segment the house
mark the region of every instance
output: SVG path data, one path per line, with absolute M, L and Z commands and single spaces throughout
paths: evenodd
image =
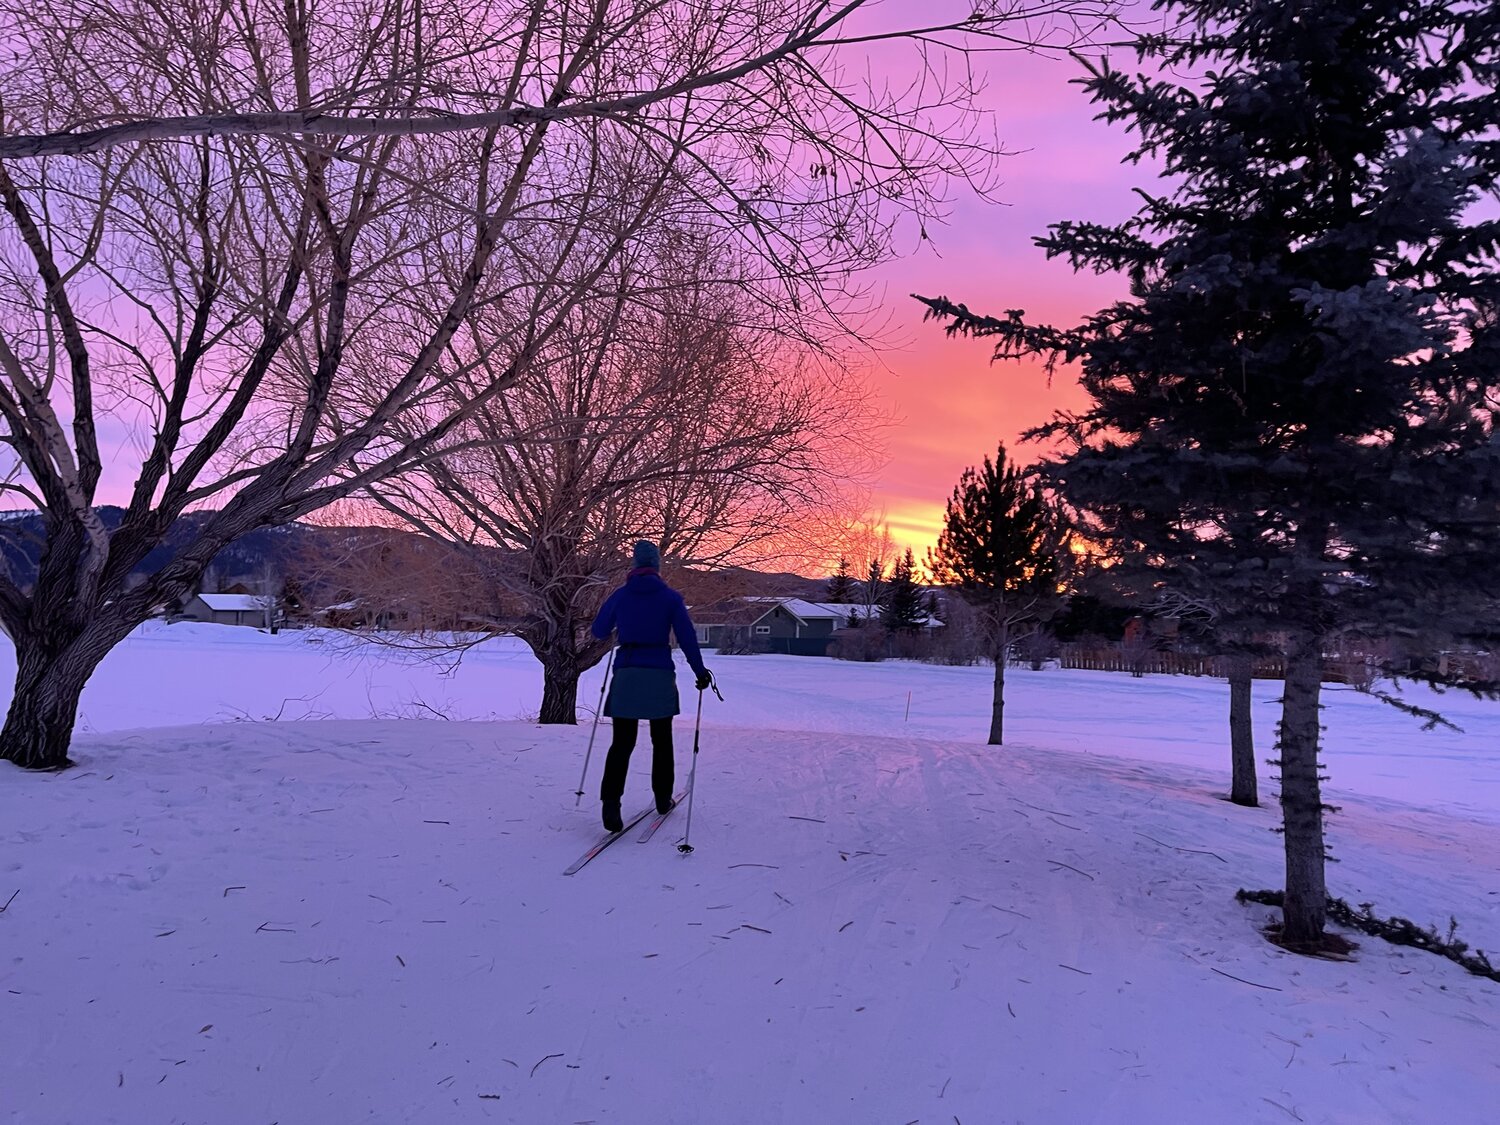
M 181 617 L 187 620 L 223 624 L 263 627 L 268 624 L 268 601 L 273 608 L 274 601 L 261 596 L 248 594 L 205 593 L 195 595 L 184 604 Z
M 749 633 L 749 625 L 763 610 L 749 605 L 741 597 L 729 597 L 689 607 L 691 617 L 695 627 L 696 637 L 701 647 L 721 649 L 727 644 L 733 647 Z
M 724 651 L 767 652 L 823 656 L 835 630 L 847 626 L 849 614 L 857 606 L 816 603 L 799 598 L 758 596 L 729 599 L 692 609 L 699 644 Z
M 366 599 L 354 598 L 315 611 L 312 616 L 321 626 L 348 631 L 380 631 L 408 629 L 413 627 L 413 615 L 408 609 Z

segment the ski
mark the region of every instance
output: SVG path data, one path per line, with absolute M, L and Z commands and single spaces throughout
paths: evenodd
M 564 875 L 572 875 L 582 868 L 613 843 L 655 811 L 654 802 L 624 822 L 620 832 L 606 832 L 599 841 L 563 872 Z
M 687 797 L 687 790 L 684 789 L 675 796 L 671 808 L 665 813 L 658 813 L 648 821 L 638 838 L 637 842 L 643 844 L 649 841 L 674 809 L 680 805 Z

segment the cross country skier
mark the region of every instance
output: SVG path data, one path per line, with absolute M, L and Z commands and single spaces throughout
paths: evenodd
M 641 539 L 633 545 L 633 568 L 623 585 L 606 599 L 590 629 L 599 640 L 618 632 L 617 650 L 604 714 L 611 718 L 613 731 L 601 785 L 602 816 L 604 829 L 618 833 L 623 827 L 621 804 L 629 761 L 637 739 L 640 720 L 648 720 L 653 751 L 651 780 L 658 813 L 665 813 L 672 807 L 674 776 L 672 717 L 680 712 L 674 665 L 668 638 L 669 629 L 696 675 L 695 687 L 701 692 L 713 682 L 702 660 L 694 628 L 681 595 L 660 578 L 660 553 L 655 544 Z

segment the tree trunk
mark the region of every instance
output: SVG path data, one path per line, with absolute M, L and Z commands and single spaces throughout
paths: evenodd
M 1252 684 L 1253 660 L 1249 655 L 1237 654 L 1228 659 L 1228 675 L 1230 691 L 1229 717 L 1231 746 L 1232 775 L 1230 800 L 1240 806 L 1258 807 L 1258 791 L 1252 720 Z
M 988 740 L 989 745 L 1003 745 L 1003 735 L 1004 689 L 1007 645 L 1001 644 L 995 653 L 994 660 L 994 678 L 991 723 Z
M 1321 637 L 1312 630 L 1298 629 L 1291 634 L 1286 654 L 1284 697 L 1279 739 L 1286 874 L 1283 941 L 1290 947 L 1315 948 L 1322 942 L 1327 900 L 1322 805 L 1318 766 L 1321 671 Z
M 90 630 L 68 639 L 23 632 L 15 640 L 17 667 L 13 699 L 0 736 L 0 758 L 31 770 L 64 769 L 72 764 L 68 756 L 81 693 L 94 670 L 118 638 L 99 630 Z
M 539 720 L 540 724 L 577 724 L 576 708 L 579 668 L 577 660 L 571 654 L 565 657 L 554 656 L 543 663 L 544 685 Z

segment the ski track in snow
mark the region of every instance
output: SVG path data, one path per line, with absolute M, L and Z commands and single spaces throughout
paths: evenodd
M 581 808 L 573 799 L 587 728 L 540 728 L 524 722 L 352 721 L 231 723 L 113 731 L 80 738 L 77 769 L 57 776 L 0 771 L 0 900 L 19 892 L 0 919 L 0 1111 L 17 1123 L 247 1122 L 802 1123 L 1493 1122 L 1500 1081 L 1500 988 L 1434 956 L 1364 938 L 1354 962 L 1313 961 L 1280 952 L 1256 933 L 1269 911 L 1232 902 L 1235 888 L 1281 885 L 1275 807 L 1242 810 L 1218 799 L 1224 778 L 1204 767 L 1015 742 L 1001 749 L 922 731 L 915 737 L 870 733 L 872 696 L 843 690 L 860 666 L 825 665 L 822 712 L 805 673 L 798 702 L 770 714 L 785 731 L 706 722 L 693 811 L 691 857 L 677 853 L 687 809 L 678 809 L 648 845 L 624 838 L 570 880 L 559 872 L 597 837 L 598 753 Z M 1333 893 L 1429 924 L 1456 914 L 1471 945 L 1500 948 L 1500 825 L 1487 816 L 1401 803 L 1375 785 L 1330 820 Z M 905 667 L 893 671 L 937 697 L 952 670 Z M 626 807 L 648 799 L 648 752 L 634 760 Z M 678 722 L 679 771 L 691 767 L 691 715 Z M 1098 725 L 1076 736 L 1104 749 L 1111 732 Z M 216 670 L 233 679 L 238 657 L 226 645 Z

